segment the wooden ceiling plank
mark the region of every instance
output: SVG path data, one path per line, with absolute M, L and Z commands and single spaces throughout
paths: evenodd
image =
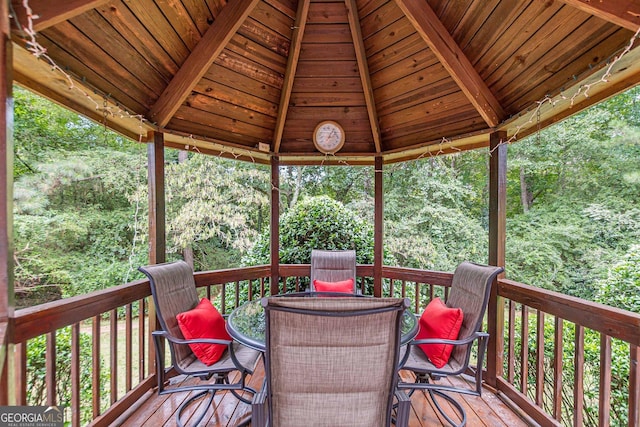
M 173 115 L 182 104 L 193 88 L 204 75 L 245 20 L 256 5 L 259 0 L 239 0 L 227 4 L 193 50 L 149 112 L 149 119 L 162 127 L 168 123 Z
M 396 0 L 397 3 L 422 37 L 449 72 L 464 93 L 490 127 L 495 127 L 505 118 L 505 114 L 500 104 L 479 75 L 473 66 L 426 1 L 402 0 Z
M 309 12 L 310 0 L 301 0 L 299 3 L 293 30 L 288 60 L 283 83 L 277 116 L 276 127 L 275 125 L 272 146 L 273 153 L 279 153 L 281 143 L 294 81 L 299 60 L 303 37 Z
M 636 0 L 596 1 L 582 0 L 560 0 L 564 3 L 587 13 L 605 20 L 614 24 L 628 29 L 635 32 L 640 28 L 640 2 Z
M 61 2 L 46 0 L 29 0 L 29 6 L 33 18 L 33 29 L 38 32 L 64 21 L 68 20 L 85 12 L 98 7 L 110 0 L 68 0 Z M 28 20 L 27 11 L 23 5 L 22 0 L 11 0 L 12 7 L 17 16 L 15 18 L 22 28 L 28 24 Z
M 348 18 L 353 40 L 355 52 L 365 100 L 376 153 L 382 152 L 382 143 L 375 102 L 365 49 L 357 6 L 355 0 L 345 0 Z

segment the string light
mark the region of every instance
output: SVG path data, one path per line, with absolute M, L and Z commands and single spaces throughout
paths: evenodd
M 500 141 L 493 149 L 489 150 L 490 157 L 494 150 L 501 145 L 508 144 L 516 141 L 520 132 L 533 123 L 536 118 L 540 124 L 540 116 L 542 107 L 548 103 L 553 107 L 560 101 L 569 101 L 572 107 L 575 103 L 576 99 L 581 95 L 588 99 L 590 90 L 596 85 L 608 82 L 614 67 L 633 47 L 640 34 L 639 27 L 625 48 L 609 62 L 605 71 L 599 80 L 586 84 L 580 85 L 569 99 L 562 90 L 554 100 L 550 95 L 546 95 L 542 100 L 536 101 L 536 106 L 527 121 L 518 125 L 510 138 Z M 52 70 L 61 73 L 68 83 L 69 89 L 77 90 L 93 103 L 97 111 L 101 110 L 100 105 L 92 96 L 81 88 L 74 84 L 74 80 L 71 75 L 62 69 L 47 53 L 46 49 L 35 40 L 37 33 L 34 28 L 33 22 L 41 17 L 34 13 L 29 4 L 29 0 L 23 0 L 22 4 L 27 18 L 27 26 L 18 25 L 27 36 L 27 50 L 33 54 L 36 58 L 43 59 L 52 66 Z M 462 151 L 461 149 L 451 144 L 451 140 L 443 137 L 438 146 L 438 151 L 427 150 L 414 160 L 418 160 L 427 156 L 434 157 L 445 153 L 444 148 L 446 144 L 449 150 Z M 116 105 L 120 118 L 132 118 L 140 121 L 138 142 L 142 142 L 143 136 L 143 124 L 148 121 L 140 114 L 132 114 Z M 229 154 L 235 159 L 241 158 L 243 154 L 237 154 L 233 148 L 229 151 L 223 146 L 218 147 L 219 155 Z M 113 117 L 117 116 L 109 106 L 104 106 L 102 110 L 105 123 L 107 115 Z M 187 151 L 190 147 L 199 152 L 195 143 L 184 146 Z M 251 151 L 247 150 L 245 154 L 255 163 Z M 350 165 L 346 160 L 338 159 L 336 163 Z M 328 157 L 328 152 L 322 159 L 320 166 L 323 166 Z M 195 141 L 190 134 L 190 139 Z M 14 19 L 17 14 L 13 13 Z M 576 75 L 573 80 L 577 80 Z M 330 153 L 335 157 L 335 153 Z M 106 103 L 106 94 L 104 98 Z
M 609 62 L 605 71 L 599 79 L 591 83 L 580 85 L 575 92 L 570 98 L 565 95 L 563 90 L 554 100 L 548 93 L 542 100 L 536 102 L 536 107 L 530 115 L 528 120 L 517 127 L 513 135 L 505 141 L 501 141 L 494 148 L 490 150 L 490 154 L 501 145 L 505 144 L 509 144 L 517 140 L 518 135 L 521 130 L 531 124 L 533 124 L 535 119 L 540 120 L 541 109 L 546 103 L 553 107 L 560 101 L 569 101 L 572 108 L 577 98 L 582 94 L 585 98 L 589 98 L 589 91 L 595 86 L 602 83 L 608 83 L 614 67 L 632 48 L 636 41 L 640 36 L 640 26 L 629 41 L 625 48 Z M 576 75 L 573 80 L 577 80 Z

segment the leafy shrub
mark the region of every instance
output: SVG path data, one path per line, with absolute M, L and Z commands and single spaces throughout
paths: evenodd
M 309 264 L 312 249 L 339 250 L 356 249 L 357 262 L 363 264 L 371 264 L 373 260 L 373 227 L 359 218 L 340 203 L 325 196 L 319 196 L 306 199 L 298 203 L 283 216 L 280 222 L 280 264 Z M 245 261 L 245 265 L 254 265 L 270 263 L 269 241 L 269 230 L 265 231 Z

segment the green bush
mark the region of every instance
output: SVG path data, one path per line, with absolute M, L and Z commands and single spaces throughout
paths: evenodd
M 356 253 L 356 262 L 360 264 L 373 264 L 373 229 L 372 225 L 361 219 L 354 213 L 343 206 L 343 204 L 326 196 L 308 198 L 299 202 L 282 217 L 280 223 L 280 250 L 279 259 L 281 264 L 309 264 L 312 249 L 337 250 L 355 249 Z M 270 237 L 269 230 L 265 230 L 260 236 L 258 241 L 243 261 L 243 265 L 258 265 L 270 263 Z M 295 290 L 296 283 L 294 277 L 287 281 L 286 291 L 290 292 Z M 234 299 L 234 290 L 227 288 L 227 305 L 232 304 Z M 309 284 L 309 278 L 302 278 L 297 286 L 304 290 Z M 246 298 L 248 284 L 241 284 L 240 298 Z M 372 293 L 372 282 L 367 284 L 366 292 Z M 254 283 L 254 294 L 259 293 L 258 284 Z
M 338 250 L 355 249 L 357 256 L 357 262 L 363 264 L 371 264 L 373 260 L 373 229 L 371 225 L 360 219 L 340 203 L 325 196 L 309 198 L 298 203 L 281 218 L 280 225 L 280 264 L 309 264 L 312 249 Z M 270 263 L 269 238 L 269 230 L 265 231 L 245 261 L 245 265 L 253 265 Z

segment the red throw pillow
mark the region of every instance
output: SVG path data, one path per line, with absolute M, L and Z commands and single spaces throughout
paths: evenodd
M 315 290 L 319 292 L 330 292 L 351 293 L 355 292 L 353 286 L 355 281 L 351 278 L 346 280 L 335 282 L 328 282 L 315 279 L 313 283 Z
M 435 298 L 428 304 L 420 318 L 419 325 L 419 331 L 415 338 L 416 340 L 423 339 L 434 338 L 456 340 L 458 336 L 463 320 L 463 311 L 459 308 L 450 308 L 445 305 L 440 298 Z M 446 344 L 423 344 L 419 346 L 425 353 L 433 364 L 438 368 L 442 367 L 448 362 L 454 345 Z
M 179 327 L 185 339 L 211 338 L 227 340 L 232 340 L 226 329 L 226 324 L 225 320 L 219 312 L 211 303 L 208 299 L 202 298 L 200 302 L 194 309 L 178 314 L 176 317 Z M 213 364 L 219 360 L 227 347 L 227 345 L 221 344 L 214 344 L 194 343 L 189 345 L 193 352 L 199 360 L 209 366 Z

